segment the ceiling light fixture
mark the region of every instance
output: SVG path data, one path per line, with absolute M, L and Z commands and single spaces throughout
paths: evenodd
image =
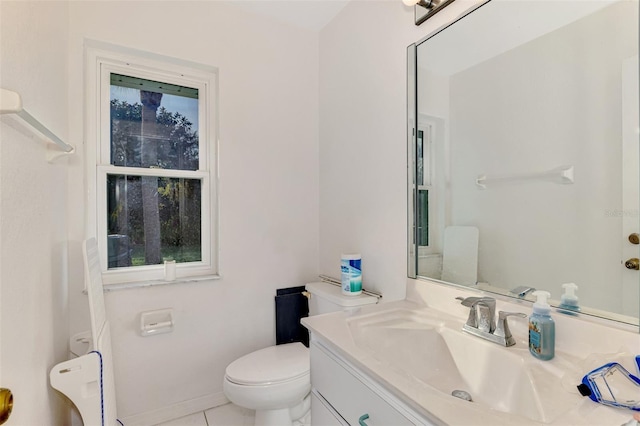
M 429 18 L 449 4 L 455 0 L 402 0 L 405 5 L 414 7 L 415 21 L 415 25 L 419 25 L 426 21 Z

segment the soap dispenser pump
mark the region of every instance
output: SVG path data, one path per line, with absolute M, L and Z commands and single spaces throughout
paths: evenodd
M 529 349 L 532 355 L 537 358 L 543 360 L 549 360 L 553 358 L 555 353 L 555 324 L 550 315 L 551 308 L 546 300 L 550 297 L 550 293 L 545 291 L 535 291 L 532 295 L 538 299 L 533 305 L 533 312 L 529 319 Z
M 566 283 L 561 285 L 564 290 L 564 292 L 561 297 L 561 302 L 559 308 L 559 312 L 564 313 L 570 315 L 576 315 L 576 312 L 580 311 L 579 303 L 578 302 L 578 298 L 575 293 L 576 290 L 578 290 L 578 286 L 574 283 Z

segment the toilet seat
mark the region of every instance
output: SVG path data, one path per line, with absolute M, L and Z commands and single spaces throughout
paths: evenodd
M 268 347 L 246 355 L 229 364 L 226 370 L 226 379 L 234 384 L 249 386 L 260 386 L 284 383 L 297 380 L 310 374 L 310 359 L 309 350 L 301 342 L 292 343 Z

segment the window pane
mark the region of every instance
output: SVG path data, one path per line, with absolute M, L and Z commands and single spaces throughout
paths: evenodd
M 110 89 L 111 165 L 134 167 L 156 167 L 166 169 L 195 170 L 199 168 L 198 101 L 198 89 L 175 85 L 112 73 Z
M 159 264 L 166 260 L 174 259 L 177 263 L 202 261 L 201 240 L 201 180 L 194 179 L 116 175 L 107 175 L 108 216 L 108 268 Z
M 416 149 L 417 165 L 417 183 L 419 186 L 424 185 L 424 155 L 423 151 L 424 141 L 424 134 L 423 130 L 418 130 L 417 145 Z
M 417 219 L 418 229 L 418 246 L 429 246 L 429 190 L 418 190 L 418 215 Z

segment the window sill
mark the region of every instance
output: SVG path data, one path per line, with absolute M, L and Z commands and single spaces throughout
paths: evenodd
M 184 284 L 197 282 L 217 280 L 221 279 L 220 275 L 205 275 L 201 276 L 178 278 L 172 281 L 160 280 L 153 280 L 107 284 L 103 285 L 104 292 L 108 292 L 138 288 L 160 286 L 167 285 Z

